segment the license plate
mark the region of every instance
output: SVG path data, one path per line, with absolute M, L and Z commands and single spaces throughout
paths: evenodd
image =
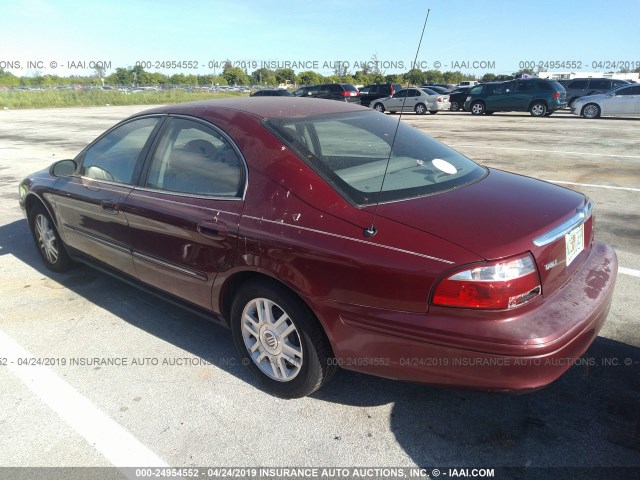
M 568 267 L 572 262 L 584 249 L 584 224 L 582 224 L 565 235 L 566 255 L 566 266 Z

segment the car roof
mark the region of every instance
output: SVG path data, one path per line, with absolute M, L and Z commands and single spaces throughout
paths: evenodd
M 223 110 L 231 110 L 262 118 L 276 118 L 299 117 L 305 116 L 368 110 L 367 108 L 345 102 L 329 101 L 325 99 L 317 99 L 282 96 L 274 97 L 265 96 L 251 98 L 247 97 L 218 99 L 189 102 L 162 106 L 141 112 L 133 116 L 156 114 L 165 114 L 188 115 L 200 117 L 204 117 L 208 111 Z

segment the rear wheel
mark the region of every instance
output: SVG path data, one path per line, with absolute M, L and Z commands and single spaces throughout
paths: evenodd
M 336 367 L 331 363 L 332 353 L 330 345 L 319 323 L 308 307 L 290 291 L 280 285 L 262 280 L 250 281 L 240 290 L 233 303 L 231 311 L 231 326 L 235 344 L 242 357 L 242 361 L 269 392 L 284 398 L 299 398 L 310 394 L 319 389 L 335 373 Z
M 29 217 L 29 223 L 33 238 L 41 258 L 47 268 L 55 272 L 63 272 L 68 270 L 73 266 L 73 262 L 68 255 L 51 218 L 49 214 L 43 206 L 39 204 L 32 208 Z
M 458 102 L 456 101 L 452 101 L 451 103 L 450 110 L 452 111 L 456 111 L 460 110 L 460 106 Z
M 416 105 L 414 109 L 415 113 L 419 115 L 423 115 L 425 114 L 427 110 L 425 105 L 421 103 L 420 103 Z
M 375 103 L 373 107 L 376 111 L 383 113 L 385 110 L 384 106 L 383 104 L 378 102 L 379 103 Z
M 582 114 L 585 118 L 593 119 L 596 118 L 600 117 L 601 112 L 600 108 L 597 104 L 593 103 L 589 103 L 583 107 Z
M 530 107 L 529 111 L 531 115 L 535 117 L 539 117 L 544 116 L 547 112 L 547 108 L 545 104 L 541 102 L 534 102 Z
M 473 115 L 480 115 L 484 113 L 485 113 L 485 107 L 483 103 L 478 101 L 471 103 L 470 110 Z

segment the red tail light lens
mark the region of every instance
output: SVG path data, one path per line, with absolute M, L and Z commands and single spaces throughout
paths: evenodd
M 554 92 L 553 95 L 552 94 L 554 100 L 558 100 L 560 97 L 560 93 L 558 92 Z
M 455 272 L 444 279 L 437 285 L 433 298 L 433 305 L 478 309 L 509 309 L 525 304 L 541 294 L 541 287 L 538 272 L 532 256 L 528 253 L 510 259 L 476 266 Z
M 441 102 L 439 103 L 443 102 L 443 98 L 442 97 L 438 97 L 437 100 L 437 102 Z

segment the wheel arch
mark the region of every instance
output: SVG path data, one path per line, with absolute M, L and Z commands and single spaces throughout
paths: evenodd
M 42 206 L 47 212 L 54 223 L 55 227 L 59 230 L 58 220 L 51 207 L 50 204 L 33 192 L 29 192 L 26 197 L 24 201 L 24 205 L 27 218 L 28 222 L 30 222 L 31 213 L 33 209 L 36 205 Z
M 303 297 L 296 290 L 294 286 L 282 281 L 279 277 L 272 274 L 266 270 L 257 271 L 252 269 L 244 269 L 235 272 L 221 279 L 216 279 L 213 286 L 213 305 L 214 311 L 218 312 L 229 328 L 231 324 L 231 311 L 234 298 L 236 294 L 243 286 L 252 281 L 266 281 L 278 286 L 287 290 L 299 300 L 313 315 L 317 320 L 321 327 L 333 350 L 335 344 L 329 330 L 322 319 Z
M 548 107 L 549 109 L 548 102 L 544 99 L 539 98 L 537 99 L 531 100 L 528 106 L 527 111 L 529 111 L 532 107 L 534 105 L 538 103 L 542 103 L 548 111 Z

